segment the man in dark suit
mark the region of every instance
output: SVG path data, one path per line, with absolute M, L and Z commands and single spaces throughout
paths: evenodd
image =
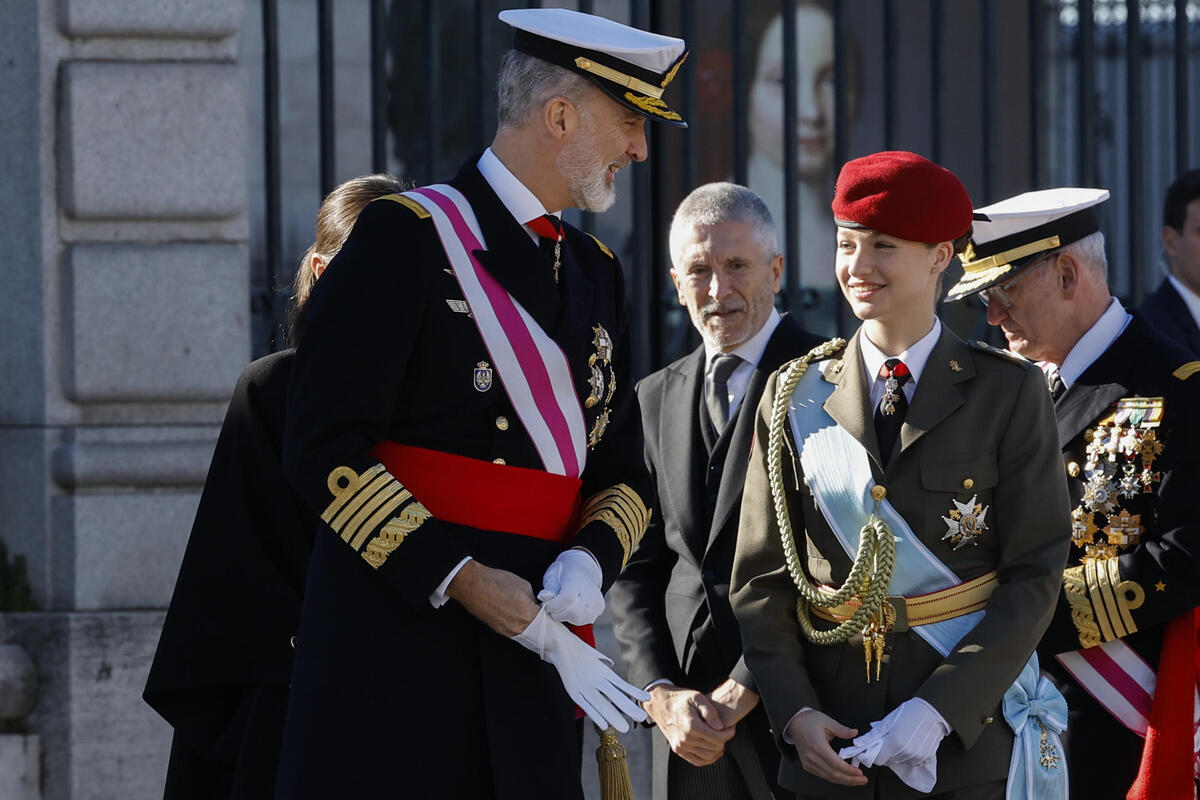
M 821 341 L 773 308 L 783 264 L 771 215 L 762 200 L 747 188 L 729 183 L 712 183 L 697 188 L 678 206 L 670 229 L 671 273 L 679 298 L 704 342 L 695 351 L 646 378 L 638 384 L 648 466 L 656 486 L 656 517 L 610 594 L 615 630 L 633 684 L 648 687 L 652 698 L 645 708 L 658 727 L 654 737 L 654 798 L 790 798 L 776 784 L 778 760 L 752 678 L 742 658 L 740 634 L 727 597 L 745 470 L 753 433 L 753 416 L 767 376 L 782 363 L 807 351 Z
M 623 682 L 562 623 L 589 625 L 603 609 L 603 595 L 646 530 L 650 495 L 631 375 L 632 363 L 621 265 L 606 246 L 558 219 L 565 206 L 604 211 L 614 202 L 616 171 L 648 156 L 644 121 L 682 122 L 661 97 L 686 54 L 683 42 L 564 9 L 519 9 L 500 13 L 517 32 L 498 79 L 499 127 L 490 149 L 467 162 L 452 181 L 370 203 L 310 301 L 307 331 L 292 364 L 282 462 L 286 477 L 323 522 L 316 534 L 307 576 L 276 792 L 280 798 L 582 798 L 577 704 L 592 718 L 619 728 L 645 715 L 630 699 L 644 694 Z
M 1157 289 L 1145 299 L 1139 310 L 1148 323 L 1167 337 L 1195 354 L 1200 354 L 1200 169 L 1193 169 L 1183 174 L 1169 187 L 1165 197 L 1162 239 L 1169 273 Z
M 1193 695 L 1197 688 L 1195 608 L 1200 601 L 1200 527 L 1195 500 L 1200 481 L 1200 378 L 1200 361 L 1150 327 L 1144 316 L 1128 314 L 1107 286 L 1104 241 L 1094 209 L 1109 193 L 1094 189 L 1051 189 L 1012 197 L 976 212 L 973 262 L 965 264 L 964 284 L 951 291 L 953 298 L 978 293 L 987 305 L 989 322 L 1002 328 L 1012 350 L 1040 362 L 1050 385 L 1072 508 L 1071 552 L 1052 622 L 1039 647 L 1042 667 L 1060 684 L 1071 711 L 1065 740 L 1072 798 L 1114 798 L 1136 798 L 1192 797 L 1193 793 Z

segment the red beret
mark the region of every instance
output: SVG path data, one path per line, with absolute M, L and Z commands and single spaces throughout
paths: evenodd
M 973 207 L 969 196 L 961 181 L 950 171 L 914 153 L 903 151 L 884 151 L 849 161 L 842 168 L 837 179 L 832 209 L 836 224 L 843 227 L 865 228 L 910 241 L 928 243 L 951 241 L 966 233 L 973 220 Z

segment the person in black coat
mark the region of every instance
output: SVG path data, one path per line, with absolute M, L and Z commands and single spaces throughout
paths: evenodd
M 950 293 L 957 298 L 977 292 L 987 305 L 989 323 L 1001 327 L 1013 351 L 1041 362 L 1052 394 L 1072 509 L 1071 552 L 1054 616 L 1039 646 L 1040 666 L 1058 682 L 1069 705 L 1069 722 L 1064 741 L 1072 796 L 1089 800 L 1126 797 L 1147 798 L 1191 796 L 1194 789 L 1192 708 L 1195 689 L 1195 609 L 1200 603 L 1200 519 L 1195 512 L 1195 493 L 1200 484 L 1200 379 L 1200 360 L 1155 330 L 1142 314 L 1129 314 L 1108 289 L 1104 245 L 1094 208 L 1109 196 L 1105 189 L 1052 189 L 1011 198 L 975 212 L 974 262 L 965 264 L 964 283 Z M 1151 742 L 1176 748 L 1183 758 L 1151 756 Z M 1182 730 L 1170 728 L 1170 717 L 1181 721 Z
M 286 477 L 323 521 L 310 559 L 276 794 L 282 798 L 582 797 L 576 706 L 618 727 L 643 716 L 614 674 L 575 683 L 574 652 L 591 659 L 582 672 L 599 677 L 596 650 L 563 637 L 564 621 L 585 626 L 603 610 L 603 595 L 642 536 L 651 511 L 637 413 L 622 267 L 610 249 L 558 218 L 568 205 L 602 212 L 614 202 L 616 171 L 647 156 L 645 120 L 682 121 L 660 97 L 684 57 L 684 43 L 564 9 L 519 9 L 500 14 L 517 32 L 498 79 L 499 128 L 490 148 L 467 161 L 453 180 L 369 205 L 330 270 L 314 289 L 306 338 L 298 349 L 291 377 L 283 457 Z
M 174 727 L 165 794 L 167 800 L 270 797 L 273 793 L 293 658 L 292 638 L 297 630 L 306 566 L 318 520 L 284 479 L 280 465 L 287 387 L 295 349 L 286 349 L 251 362 L 239 377 L 223 423 L 143 698 Z M 372 199 L 405 190 L 402 182 L 388 174 L 362 176 L 341 184 L 326 197 L 317 214 L 315 240 L 302 260 L 296 276 L 288 339 L 294 342 L 302 335 L 307 299 L 314 283 L 340 248 L 359 213 Z
M 672 280 L 704 343 L 695 351 L 645 378 L 638 386 L 648 465 L 655 484 L 657 515 L 609 596 L 614 618 L 614 629 L 632 682 L 651 690 L 647 710 L 657 726 L 654 740 L 654 798 L 791 797 L 776 785 L 779 759 L 750 674 L 741 655 L 741 635 L 727 598 L 742 490 L 753 431 L 754 413 L 767 377 L 780 365 L 822 342 L 773 308 L 783 268 L 772 216 L 761 199 L 745 187 L 716 182 L 696 188 L 680 203 L 671 225 Z M 728 411 L 713 419 L 705 400 L 722 392 Z M 729 376 L 714 366 L 735 357 Z
M 1169 274 L 1154 292 L 1144 300 L 1139 310 L 1149 323 L 1168 338 L 1195 354 L 1200 354 L 1200 168 L 1185 173 L 1170 186 L 1165 196 L 1162 238 Z

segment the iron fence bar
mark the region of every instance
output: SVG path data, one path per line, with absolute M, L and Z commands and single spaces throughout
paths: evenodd
M 1175 124 L 1175 174 L 1180 175 L 1191 166 L 1189 134 L 1190 102 L 1188 90 L 1189 76 L 1188 20 L 1187 16 L 1188 0 L 1175 0 L 1174 41 Z
M 895 115 L 896 111 L 895 88 L 895 75 L 897 63 L 895 0 L 884 0 L 883 7 L 883 48 L 882 46 L 884 84 L 883 89 L 883 142 L 885 151 L 893 149 L 895 140 Z
M 784 67 L 784 129 L 782 138 L 784 159 L 784 213 L 785 265 L 788 306 L 803 326 L 803 310 L 799 301 L 800 295 L 799 233 L 795 221 L 798 217 L 796 130 L 798 109 L 796 96 L 798 76 L 798 65 L 796 53 L 796 20 L 794 0 L 781 0 Z
M 846 40 L 846 22 L 842 0 L 833 0 L 831 7 L 833 27 L 834 82 L 834 159 L 835 169 L 839 169 L 847 161 L 849 150 L 849 137 L 850 121 L 848 94 L 849 85 Z M 848 305 L 835 299 L 835 323 L 838 335 L 844 333 L 849 329 L 849 309 Z M 829 213 L 828 209 L 817 208 L 814 213 Z M 885 86 L 885 96 L 889 92 Z M 888 124 L 885 120 L 885 130 Z M 889 34 L 885 31 L 885 38 Z
M 1126 0 L 1126 47 L 1127 125 L 1128 131 L 1127 154 L 1129 243 L 1128 261 L 1129 293 L 1135 304 L 1140 304 L 1142 296 L 1142 286 L 1144 231 L 1141 222 L 1144 195 L 1142 178 L 1143 168 L 1142 106 L 1141 99 L 1142 75 L 1141 23 L 1139 0 Z
M 635 288 L 631 294 L 639 300 L 634 303 L 634 325 L 637 330 L 645 331 L 646 335 L 634 337 L 634 369 L 637 376 L 646 375 L 656 364 L 656 356 L 661 348 L 661 320 L 658 311 L 658 270 L 652 244 L 655 240 L 657 224 L 656 205 L 653 193 L 661 182 L 654 179 L 656 174 L 662 174 L 658 167 L 662 160 L 660 126 L 647 122 L 646 132 L 651 161 L 632 169 L 633 196 L 632 249 L 628 273 Z M 632 26 L 650 30 L 650 13 L 646 3 L 639 0 L 629 0 L 629 19 Z
M 930 49 L 930 94 L 932 99 L 931 116 L 931 146 L 932 160 L 941 163 L 942 137 L 942 89 L 941 68 L 942 62 L 940 45 L 942 37 L 943 4 L 941 0 L 931 0 Z
M 696 184 L 696 178 L 698 171 L 698 155 L 696 143 L 697 122 L 696 117 L 697 75 L 694 63 L 691 69 L 682 75 L 682 106 L 684 118 L 689 121 L 689 127 L 683 131 L 682 153 L 683 181 L 684 192 L 690 191 Z M 686 42 L 695 42 L 694 16 L 689 3 L 680 3 L 679 9 L 681 38 Z
M 981 40 L 980 57 L 981 155 L 981 183 L 982 199 L 984 203 L 990 203 L 992 199 L 992 185 L 993 139 L 992 128 L 993 122 L 994 82 L 991 77 L 994 73 L 993 18 L 993 5 L 991 0 L 981 0 L 980 15 L 980 36 Z
M 440 42 L 437 10 L 440 4 L 434 0 L 423 0 L 426 90 L 425 119 L 425 135 L 427 147 L 427 157 L 423 172 L 422 184 L 432 184 L 437 178 L 440 159 L 440 144 L 438 140 L 440 132 L 440 95 L 441 83 Z
M 1095 92 L 1095 39 L 1094 8 L 1092 0 L 1078 0 L 1078 11 L 1077 44 L 1079 83 L 1078 109 L 1079 151 L 1078 178 L 1080 186 L 1091 186 L 1096 184 L 1097 149 L 1096 128 L 1093 119 Z
M 474 102 L 472 111 L 474 126 L 473 152 L 481 152 L 487 145 L 487 136 L 485 106 L 490 97 L 486 94 L 488 61 L 484 56 L 486 38 L 484 17 L 485 7 L 484 0 L 475 0 L 474 6 L 473 46 L 474 66 L 472 78 Z
M 745 0 L 733 0 L 731 6 L 732 21 L 731 32 L 733 106 L 732 111 L 733 127 L 732 131 L 733 167 L 734 182 L 743 185 L 748 184 L 749 122 L 748 101 L 749 73 L 756 69 L 757 65 L 748 65 L 747 30 L 747 10 Z
M 336 182 L 334 57 L 332 0 L 317 0 L 318 73 L 319 117 L 319 168 L 321 197 L 327 195 L 334 187 Z
M 377 173 L 386 172 L 388 168 L 387 155 L 387 96 L 386 73 L 386 34 L 387 16 L 384 4 L 385 0 L 370 0 L 370 75 L 371 97 L 371 138 L 372 170 Z
M 277 0 L 262 0 L 264 135 L 264 145 L 266 236 L 265 283 L 263 294 L 263 310 L 270 323 L 268 339 L 268 351 L 275 351 L 279 344 L 276 329 L 276 314 L 275 291 L 281 263 L 282 242 L 281 227 L 281 195 L 278 24 Z
M 1040 0 L 1028 0 L 1029 6 L 1027 37 L 1029 50 L 1029 74 L 1028 79 L 1029 107 L 1029 189 L 1035 189 L 1040 185 L 1039 170 L 1041 131 L 1039 115 L 1042 79 L 1041 70 L 1041 59 L 1043 43 Z

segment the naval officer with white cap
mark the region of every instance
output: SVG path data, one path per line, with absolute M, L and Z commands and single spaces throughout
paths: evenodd
M 1041 364 L 1052 394 L 1072 505 L 1072 549 L 1053 621 L 1038 650 L 1041 664 L 1059 683 L 1071 709 L 1065 740 L 1072 798 L 1161 798 L 1194 796 L 1193 698 L 1196 690 L 1195 608 L 1200 601 L 1200 521 L 1194 496 L 1200 487 L 1199 362 L 1111 296 L 1097 208 L 1110 194 L 1102 189 L 1062 188 L 1025 193 L 976 210 L 973 241 L 963 257 L 964 277 L 948 294 L 950 300 L 977 294 L 987 307 L 988 322 L 1001 328 L 1012 350 Z
M 368 206 L 310 303 L 309 329 L 293 367 L 282 465 L 291 483 L 323 519 L 309 567 L 278 786 L 279 798 L 580 798 L 580 714 L 622 730 L 646 715 L 634 701 L 647 695 L 620 680 L 587 643 L 604 595 L 644 533 L 651 513 L 636 403 L 621 264 L 609 248 L 559 219 L 566 206 L 604 212 L 615 200 L 615 173 L 648 155 L 644 122 L 685 123 L 662 97 L 686 56 L 685 42 L 564 9 L 522 9 L 499 14 L 515 30 L 514 49 L 504 55 L 498 82 L 499 128 L 490 148 L 469 160 L 452 181 L 377 200 Z

